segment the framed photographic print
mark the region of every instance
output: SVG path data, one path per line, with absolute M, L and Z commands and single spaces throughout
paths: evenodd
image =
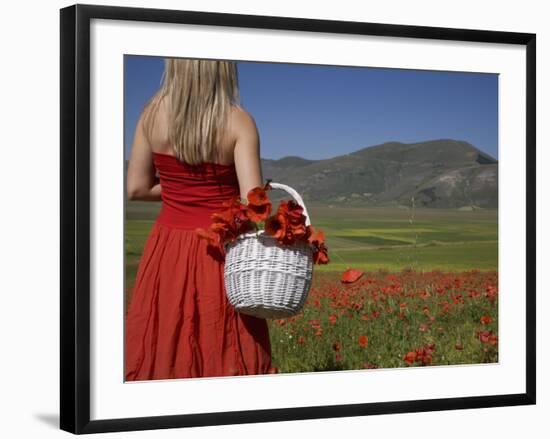
M 522 33 L 186 11 L 74 4 L 60 10 L 61 174 L 61 385 L 60 428 L 75 434 L 535 404 L 535 85 L 535 34 Z

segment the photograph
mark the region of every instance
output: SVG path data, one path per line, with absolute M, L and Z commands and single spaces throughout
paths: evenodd
M 499 257 L 499 73 L 493 73 L 197 58 L 123 54 L 124 187 L 112 188 L 124 194 L 124 343 L 124 382 L 257 375 L 295 374 L 420 367 L 449 367 L 499 362 Z

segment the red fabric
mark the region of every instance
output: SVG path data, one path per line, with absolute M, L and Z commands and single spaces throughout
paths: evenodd
M 182 163 L 171 155 L 154 153 L 154 163 L 159 172 L 162 191 L 162 209 L 148 236 L 139 264 L 132 296 L 128 309 L 125 326 L 125 377 L 126 381 L 272 373 L 271 349 L 267 320 L 236 313 L 226 298 L 224 282 L 224 258 L 222 252 L 210 246 L 193 231 L 197 227 L 207 228 L 211 221 L 210 215 L 221 208 L 221 203 L 240 191 L 234 165 L 205 163 L 197 167 Z

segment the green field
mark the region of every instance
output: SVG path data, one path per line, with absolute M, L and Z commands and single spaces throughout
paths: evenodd
M 274 363 L 282 373 L 328 370 L 345 370 L 375 367 L 387 368 L 409 366 L 403 357 L 425 346 L 435 346 L 435 350 L 429 357 L 430 364 L 469 364 L 498 361 L 498 348 L 495 344 L 498 331 L 498 299 L 491 291 L 498 290 L 498 233 L 497 210 L 408 209 L 392 208 L 356 208 L 307 205 L 313 226 L 324 230 L 330 259 L 330 264 L 315 266 L 312 289 L 305 307 L 295 319 L 269 321 Z M 129 202 L 126 208 L 125 236 L 126 244 L 126 304 L 129 300 L 141 252 L 159 208 L 159 203 Z M 366 273 L 357 284 L 349 286 L 340 283 L 341 272 L 350 267 L 362 269 Z M 360 337 L 368 337 L 368 345 L 359 344 Z M 479 321 L 490 318 L 488 325 Z M 486 336 L 481 340 L 480 331 Z
M 321 271 L 341 271 L 350 266 L 367 270 L 383 268 L 393 271 L 409 268 L 420 270 L 439 269 L 449 271 L 459 271 L 473 269 L 485 270 L 498 269 L 498 211 L 494 209 L 467 211 L 452 209 L 437 209 L 417 208 L 413 210 L 404 208 L 368 208 L 330 207 L 319 205 L 309 205 L 308 209 L 313 226 L 324 230 L 331 263 L 315 268 Z M 129 272 L 139 256 L 142 247 L 159 208 L 159 203 L 129 202 L 126 209 L 126 243 Z

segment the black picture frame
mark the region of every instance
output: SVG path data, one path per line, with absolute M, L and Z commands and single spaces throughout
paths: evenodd
M 60 9 L 60 216 L 60 429 L 76 434 L 263 422 L 415 412 L 536 404 L 536 283 L 536 190 L 535 186 L 536 106 L 536 34 L 522 33 L 327 20 L 157 9 L 76 4 Z M 266 29 L 431 39 L 522 45 L 526 47 L 526 179 L 526 358 L 526 393 L 451 398 L 258 410 L 90 420 L 90 95 L 90 23 L 91 19 L 125 20 Z

